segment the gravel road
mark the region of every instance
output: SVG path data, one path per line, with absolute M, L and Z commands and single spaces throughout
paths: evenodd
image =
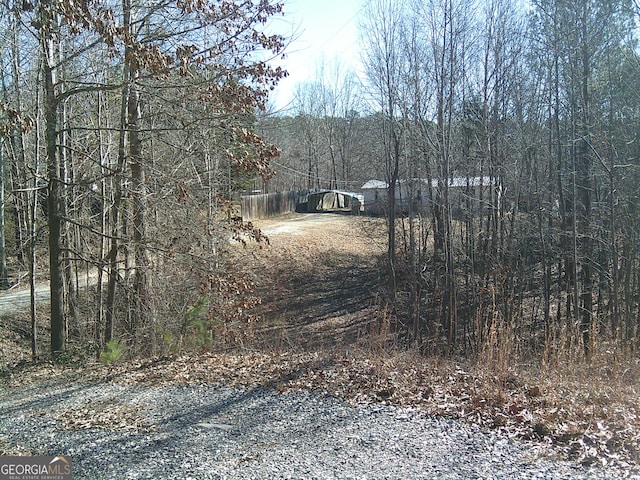
M 17 311 L 29 309 L 30 303 L 30 290 L 27 278 L 23 283 L 7 291 L 0 291 L 0 316 L 9 315 Z M 37 303 L 48 303 L 50 298 L 50 290 L 48 282 L 41 282 L 36 285 L 35 294 Z M 90 274 L 84 273 L 78 274 L 77 278 L 80 288 L 85 288 L 89 285 L 94 285 L 97 281 L 98 272 L 94 268 Z
M 30 291 L 27 284 L 27 287 L 17 288 L 14 290 L 0 292 L 0 316 L 4 315 L 8 315 L 16 311 L 28 308 L 30 304 Z M 36 302 L 40 303 L 49 301 L 49 288 L 48 284 L 44 284 L 36 286 Z
M 0 392 L 0 441 L 42 455 L 66 454 L 72 456 L 75 479 L 576 479 L 640 478 L 624 472 L 587 469 L 571 463 L 554 460 L 540 453 L 543 449 L 452 420 L 428 417 L 415 411 L 382 405 L 351 406 L 334 398 L 303 392 L 278 393 L 274 390 L 248 390 L 212 385 L 147 387 L 104 383 L 73 384 L 68 386 L 53 382 L 48 387 L 43 385 L 14 388 Z

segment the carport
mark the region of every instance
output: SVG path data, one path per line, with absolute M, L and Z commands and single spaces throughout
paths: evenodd
M 356 213 L 359 212 L 364 202 L 361 194 L 336 190 L 324 190 L 318 192 L 310 193 L 308 197 L 307 212 L 317 212 L 341 210 L 349 210 Z

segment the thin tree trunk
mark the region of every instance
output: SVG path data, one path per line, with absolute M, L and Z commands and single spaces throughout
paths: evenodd
M 139 124 L 141 115 L 139 98 L 140 94 L 135 84 L 135 77 L 128 101 L 129 139 L 130 165 L 132 178 L 133 238 L 135 267 L 133 283 L 135 299 L 133 325 L 133 329 L 142 328 L 146 320 L 148 310 L 147 273 L 148 266 L 145 229 L 146 225 L 145 218 L 146 214 L 145 199 L 146 195 L 145 172 L 142 156 L 142 145 L 139 135 Z
M 7 289 L 9 285 L 8 278 L 6 255 L 5 232 L 5 209 L 4 178 L 5 174 L 3 149 L 0 145 L 0 289 Z
M 580 239 L 581 267 L 580 318 L 584 352 L 587 357 L 591 354 L 591 339 L 593 300 L 593 281 L 592 277 L 593 247 L 591 232 L 591 192 L 592 188 L 591 179 L 591 158 L 589 144 L 590 124 L 589 113 L 590 103 L 589 92 L 590 62 L 589 47 L 587 41 L 588 30 L 587 21 L 586 2 L 583 7 L 582 22 L 582 66 L 580 87 L 581 91 L 581 105 L 579 154 L 577 169 L 578 180 L 577 191 L 580 204 L 580 226 L 579 233 Z
M 56 20 L 47 13 L 53 11 L 51 2 L 47 2 L 41 9 L 42 25 L 43 74 L 44 86 L 46 147 L 47 157 L 47 210 L 49 233 L 50 316 L 51 328 L 51 353 L 55 360 L 65 349 L 65 321 L 63 305 L 64 285 L 61 258 L 61 243 L 62 223 L 60 206 L 61 198 L 60 165 L 57 148 L 57 139 L 58 101 L 55 91 L 57 80 L 57 74 L 54 66 L 58 60 L 55 29 Z
M 123 69 L 123 76 L 125 85 L 122 92 L 118 152 L 118 158 L 112 179 L 113 187 L 113 197 L 110 207 L 110 245 L 107 257 L 108 265 L 108 273 L 107 292 L 105 308 L 105 321 L 104 340 L 105 344 L 113 340 L 114 331 L 115 305 L 116 292 L 119 275 L 118 267 L 119 261 L 119 242 L 122 232 L 121 216 L 122 192 L 122 179 L 126 158 L 126 140 L 127 114 L 129 91 L 128 81 L 129 75 L 129 69 L 126 64 Z M 126 21 L 129 16 L 124 16 Z M 128 26 L 127 21 L 124 26 Z

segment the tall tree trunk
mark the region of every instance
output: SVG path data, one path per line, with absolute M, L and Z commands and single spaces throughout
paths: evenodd
M 5 215 L 4 172 L 5 172 L 3 150 L 2 146 L 0 144 L 0 289 L 7 289 L 9 284 L 8 277 L 6 255 L 5 230 Z
M 126 109 L 128 93 L 128 87 L 124 87 L 123 91 L 121 109 L 121 121 L 117 163 L 112 180 L 113 188 L 113 196 L 110 207 L 110 214 L 109 219 L 110 227 L 109 250 L 106 259 L 108 263 L 108 272 L 107 291 L 104 312 L 105 317 L 104 334 L 104 342 L 105 344 L 113 340 L 114 332 L 114 322 L 116 311 L 116 305 L 115 305 L 117 285 L 119 280 L 119 273 L 118 269 L 119 261 L 119 240 L 122 232 L 121 217 L 122 189 L 122 177 L 126 155 L 125 148 Z
M 397 213 L 396 196 L 396 190 L 398 186 L 399 168 L 399 152 L 400 142 L 395 132 L 392 133 L 393 151 L 387 154 L 393 158 L 388 159 L 390 168 L 387 205 L 388 210 L 387 214 L 388 230 L 387 260 L 388 278 L 388 297 L 389 301 L 392 305 L 395 303 L 397 286 L 396 283 L 396 217 Z M 396 122 L 392 117 L 389 122 Z M 393 130 L 393 124 L 390 128 Z
M 100 194 L 99 203 L 100 210 L 99 217 L 100 221 L 99 230 L 101 235 L 98 256 L 99 261 L 98 265 L 96 287 L 96 304 L 97 308 L 94 334 L 94 338 L 96 345 L 100 345 L 104 322 L 103 285 L 104 279 L 105 265 L 104 261 L 107 247 L 107 225 L 106 204 L 105 200 L 107 180 L 104 175 L 100 182 L 98 193 Z M 102 129 L 99 129 L 98 136 L 99 162 L 101 174 L 107 171 L 107 159 L 105 146 L 105 142 Z M 97 108 L 97 112 L 98 125 L 106 125 L 103 113 L 103 96 L 98 92 Z
M 58 60 L 57 49 L 56 19 L 52 17 L 53 7 L 50 1 L 44 3 L 41 8 L 41 43 L 43 55 L 43 69 L 45 112 L 45 132 L 47 159 L 47 209 L 49 236 L 50 313 L 51 331 L 51 353 L 55 360 L 65 349 L 65 321 L 63 300 L 64 296 L 64 288 L 62 266 L 61 243 L 62 223 L 60 203 L 61 197 L 60 165 L 57 146 L 58 101 L 55 90 L 57 82 L 56 64 Z
M 105 313 L 104 340 L 105 344 L 113 340 L 114 332 L 115 305 L 117 285 L 119 280 L 119 273 L 118 269 L 120 241 L 123 231 L 121 210 L 122 206 L 122 185 L 126 159 L 127 117 L 130 87 L 129 86 L 130 70 L 126 62 L 123 68 L 123 80 L 124 86 L 122 91 L 117 164 L 113 170 L 112 185 L 113 196 L 111 200 L 109 221 L 110 225 L 109 251 L 107 255 L 108 271 L 107 291 L 105 307 Z M 128 29 L 130 20 L 129 11 L 125 9 L 124 28 Z
M 577 170 L 577 191 L 580 204 L 579 217 L 579 240 L 581 259 L 580 322 L 582 332 L 584 352 L 586 356 L 590 356 L 593 301 L 593 281 L 592 277 L 593 247 L 591 232 L 591 193 L 592 189 L 591 172 L 590 135 L 590 117 L 589 113 L 590 105 L 589 91 L 590 65 L 590 56 L 588 39 L 587 10 L 587 2 L 584 2 L 582 10 L 582 35 L 581 54 L 582 66 L 580 82 L 581 94 L 581 107 Z
M 139 124 L 141 116 L 140 103 L 139 99 L 140 95 L 135 82 L 135 73 L 128 101 L 129 160 L 132 178 L 132 185 L 133 235 L 134 255 L 135 267 L 133 283 L 135 299 L 133 324 L 134 329 L 143 327 L 148 311 L 147 270 L 148 266 L 145 229 L 146 199 L 146 192 L 145 171 L 142 156 L 142 145 L 139 135 Z

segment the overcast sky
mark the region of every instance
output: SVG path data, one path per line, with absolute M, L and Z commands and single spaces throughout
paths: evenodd
M 294 40 L 287 50 L 286 59 L 280 64 L 289 72 L 289 76 L 282 81 L 272 97 L 273 101 L 278 108 L 283 108 L 290 102 L 295 85 L 301 82 L 315 79 L 318 66 L 323 60 L 328 63 L 338 58 L 342 67 L 358 70 L 359 66 L 358 35 L 357 30 L 358 14 L 365 0 L 285 0 L 285 16 L 273 22 L 271 29 L 286 36 L 294 35 Z

